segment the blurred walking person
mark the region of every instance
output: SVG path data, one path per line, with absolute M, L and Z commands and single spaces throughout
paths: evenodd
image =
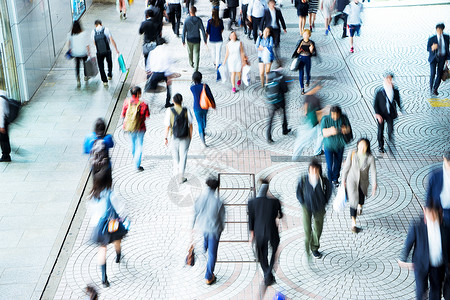
M 127 12 L 128 4 L 128 0 L 116 0 L 116 7 L 118 8 L 120 15 L 120 19 L 123 20 L 127 19 L 126 12 Z
M 182 0 L 166 0 L 166 1 L 168 8 L 169 14 L 168 12 L 169 21 L 171 22 L 172 26 L 173 33 L 178 37 L 179 37 L 179 31 L 181 20 L 181 12 Z
M 301 205 L 303 213 L 303 218 L 302 218 L 305 237 L 305 249 L 308 256 L 310 256 L 310 252 L 315 258 L 320 259 L 323 255 L 319 252 L 320 244 L 320 239 L 323 227 L 324 219 L 326 211 L 325 209 L 331 196 L 332 188 L 330 181 L 322 175 L 322 167 L 317 160 L 314 159 L 309 163 L 308 174 L 301 177 L 297 187 L 297 198 Z M 312 228 L 312 218 L 314 218 L 314 228 Z
M 389 142 L 393 142 L 394 138 L 394 121 L 398 116 L 397 110 L 397 106 L 402 110 L 400 98 L 400 94 L 398 90 L 393 84 L 393 79 L 394 75 L 391 73 L 386 73 L 384 76 L 383 87 L 378 90 L 375 97 L 374 104 L 374 109 L 378 127 L 378 132 L 377 136 L 378 142 L 378 148 L 380 153 L 385 153 L 384 142 L 384 128 L 386 122 Z
M 181 94 L 178 93 L 174 95 L 173 100 L 175 106 L 167 109 L 165 114 L 164 125 L 166 127 L 165 138 L 165 145 L 168 146 L 168 137 L 170 132 L 172 137 L 171 144 L 172 142 L 173 173 L 178 179 L 178 183 L 184 183 L 188 179 L 184 177 L 185 173 L 188 152 L 193 133 L 192 118 L 191 112 L 187 108 L 182 106 L 183 99 Z
M 194 68 L 194 71 L 198 71 L 200 56 L 200 42 L 201 40 L 200 31 L 202 35 L 204 42 L 206 46 L 207 40 L 205 30 L 201 19 L 196 16 L 196 7 L 191 5 L 190 12 L 190 16 L 185 19 L 183 28 L 182 39 L 183 47 L 187 39 L 187 47 L 189 59 L 189 63 L 192 68 Z
M 343 29 L 342 38 L 346 38 L 347 36 L 347 14 L 345 13 L 344 12 L 345 7 L 349 4 L 349 0 L 336 0 L 336 7 L 337 13 L 334 18 L 334 23 L 335 27 L 337 25 L 339 20 L 342 19 L 343 21 Z
M 91 165 L 91 169 L 94 174 L 100 170 L 104 168 L 109 168 L 109 176 L 112 177 L 111 162 L 109 151 L 114 145 L 113 137 L 109 134 L 106 134 L 106 124 L 102 118 L 98 118 L 95 123 L 94 127 L 94 131 L 90 134 L 86 136 L 84 143 L 84 154 L 90 154 L 89 161 Z
M 210 39 L 209 40 L 210 49 L 212 58 L 214 62 L 214 65 L 217 70 L 221 61 L 221 51 L 223 40 L 222 34 L 224 29 L 223 20 L 219 18 L 219 11 L 214 9 L 212 11 L 212 18 L 208 20 L 207 24 L 206 33 L 206 40 Z
M 0 90 L 0 145 L 2 153 L 0 160 L 0 162 L 11 162 L 11 158 L 10 153 L 11 153 L 11 149 L 8 131 L 9 124 L 8 119 L 10 113 L 9 106 L 7 99 L 6 93 L 4 90 Z
M 272 136 L 272 125 L 275 114 L 278 110 L 282 109 L 283 116 L 282 131 L 283 135 L 286 135 L 292 130 L 288 128 L 288 125 L 286 111 L 286 102 L 285 95 L 288 91 L 288 87 L 285 76 L 279 71 L 272 71 L 267 75 L 268 79 L 268 82 L 266 86 L 266 95 L 268 103 L 271 105 L 268 128 L 267 131 L 267 138 L 269 143 L 274 143 Z
M 341 107 L 336 105 L 331 107 L 330 114 L 323 117 L 321 121 L 321 126 L 323 137 L 325 155 L 327 166 L 327 173 L 328 177 L 335 187 L 339 186 L 338 178 L 339 179 L 343 156 L 343 154 L 346 143 L 344 139 L 344 135 L 351 134 L 351 128 L 350 123 L 346 115 L 342 114 Z
M 300 34 L 303 34 L 305 28 L 306 22 L 306 18 L 308 15 L 309 8 L 309 4 L 308 0 L 295 0 L 294 5 L 296 7 L 297 11 L 297 15 L 299 18 L 299 28 Z
M 450 58 L 450 52 L 449 47 L 450 43 L 450 39 L 449 35 L 443 33 L 446 26 L 442 23 L 436 25 L 436 34 L 428 39 L 427 48 L 428 53 L 429 51 L 429 56 L 428 60 L 430 64 L 430 92 L 434 95 L 439 95 L 438 90 L 443 72 L 445 64 Z
M 263 89 L 267 81 L 267 75 L 270 71 L 272 63 L 275 57 L 274 52 L 274 43 L 270 28 L 266 27 L 264 30 L 262 35 L 257 38 L 256 43 L 256 49 L 258 52 L 259 71 L 261 83 Z
M 317 11 L 319 7 L 319 0 L 309 0 L 309 5 L 308 9 L 309 17 L 310 30 L 312 33 L 314 27 L 315 30 L 315 23 Z
M 357 215 L 361 215 L 363 206 L 368 193 L 369 182 L 372 187 L 372 191 L 371 196 L 373 197 L 375 194 L 377 186 L 377 177 L 375 159 L 371 152 L 369 139 L 361 138 L 357 143 L 357 149 L 353 151 L 349 152 L 342 171 L 342 183 L 346 188 L 347 197 L 350 205 L 350 214 L 352 221 L 352 225 L 351 229 L 354 233 L 358 233 L 361 229 L 356 226 L 356 221 Z M 370 182 L 369 181 L 369 173 L 370 175 Z
M 363 4 L 358 1 L 360 0 L 350 0 L 350 3 L 345 7 L 344 12 L 347 16 L 347 23 L 349 28 L 350 40 L 350 52 L 354 54 L 354 47 L 353 43 L 355 34 L 358 36 L 360 35 L 361 23 L 361 14 L 363 11 Z
M 87 59 L 90 54 L 89 42 L 88 38 L 83 30 L 79 21 L 74 21 L 71 32 L 68 39 L 68 47 L 70 51 L 70 55 L 75 59 L 75 67 L 77 83 L 77 87 L 81 87 L 80 72 L 80 66 L 81 60 L 83 63 L 83 71 L 85 68 L 85 63 Z M 84 79 L 86 82 L 89 78 L 86 75 L 84 70 Z
M 285 34 L 287 32 L 284 18 L 280 9 L 275 7 L 276 3 L 275 0 L 269 0 L 268 6 L 265 10 L 264 16 L 261 23 L 261 28 L 270 27 L 272 36 L 274 41 L 274 55 L 279 64 L 281 64 L 280 56 L 278 52 L 278 49 L 280 45 L 281 30 L 282 28 Z
M 216 191 L 219 186 L 219 181 L 210 177 L 206 182 L 206 187 L 196 202 L 194 208 L 194 214 L 193 229 L 195 225 L 203 232 L 204 242 L 204 252 L 208 251 L 208 258 L 205 275 L 206 285 L 213 285 L 216 281 L 216 277 L 214 274 L 215 265 L 217 260 L 217 254 L 218 246 L 221 234 L 225 226 L 225 207 L 222 201 L 215 195 Z
M 442 208 L 443 214 L 443 221 L 445 226 L 450 227 L 450 148 L 444 152 L 443 159 L 443 166 L 432 171 L 429 176 L 427 191 L 426 206 L 434 205 L 438 207 Z
M 121 117 L 124 119 L 123 124 L 123 130 L 129 134 L 132 146 L 132 153 L 135 166 L 138 171 L 143 171 L 144 169 L 141 165 L 143 146 L 143 141 L 146 130 L 146 126 L 145 122 L 150 114 L 148 106 L 141 98 L 141 88 L 137 86 L 133 86 L 130 91 L 132 96 L 124 101 Z
M 424 208 L 424 215 L 412 222 L 409 228 L 406 240 L 398 262 L 399 266 L 404 268 L 413 269 L 414 271 L 416 286 L 416 300 L 422 300 L 426 298 L 426 294 L 428 287 L 428 280 L 430 284 L 428 300 L 440 300 L 442 293 L 442 286 L 445 274 L 445 269 L 449 262 L 448 254 L 449 248 L 449 238 L 447 229 L 442 224 L 439 208 L 432 205 Z M 406 263 L 407 259 L 413 247 L 412 263 Z M 445 295 L 445 300 L 449 297 Z M 446 288 L 444 287 L 444 295 Z
M 202 109 L 200 105 L 200 101 L 201 95 L 203 90 L 205 90 L 207 96 L 211 101 L 215 101 L 211 91 L 209 85 L 202 83 L 202 74 L 198 71 L 193 73 L 192 78 L 193 84 L 190 88 L 193 95 L 194 101 L 193 108 L 195 117 L 197 121 L 200 139 L 205 148 L 206 146 L 205 137 L 205 133 L 207 121 L 207 117 L 208 109 Z
M 327 36 L 331 29 L 330 28 L 331 21 L 332 15 L 334 9 L 335 1 L 337 0 L 321 0 L 321 8 L 325 22 L 325 26 L 326 30 L 325 31 L 325 36 L 326 34 Z
M 148 54 L 157 47 L 157 39 L 161 36 L 162 26 L 157 20 L 154 15 L 154 11 L 149 9 L 146 12 L 146 20 L 141 23 L 139 30 L 139 34 L 144 34 L 143 45 L 143 49 L 144 63 L 146 67 Z
M 90 200 L 87 204 L 87 210 L 91 213 L 90 221 L 90 225 L 94 226 L 92 237 L 92 241 L 99 245 L 98 256 L 98 264 L 100 265 L 102 276 L 102 283 L 104 287 L 109 287 L 109 283 L 106 272 L 106 254 L 108 244 L 113 243 L 116 253 L 115 263 L 120 263 L 121 257 L 121 241 L 128 231 L 123 224 L 126 217 L 124 203 L 117 198 L 112 190 L 112 179 L 108 174 L 108 170 L 104 169 L 94 174 L 93 179 L 93 185 L 90 196 Z
M 304 149 L 310 145 L 313 145 L 313 155 L 315 156 L 323 154 L 322 146 L 323 142 L 323 138 L 320 123 L 322 117 L 324 112 L 323 111 L 321 103 L 321 99 L 317 96 L 317 92 L 322 88 L 318 85 L 306 95 L 304 103 L 304 110 L 306 118 L 303 124 L 299 125 L 295 142 L 292 160 L 297 161 L 300 157 Z
M 301 94 L 304 95 L 305 93 L 305 86 L 309 87 L 311 76 L 311 57 L 316 55 L 315 43 L 310 39 L 311 33 L 309 29 L 305 29 L 303 33 L 303 39 L 299 40 L 293 53 L 292 58 L 298 58 L 301 60 L 298 64 L 299 75 L 299 79 L 301 90 Z M 304 75 L 306 69 L 306 86 L 304 80 Z
M 248 13 L 248 19 L 252 25 L 252 29 L 254 42 L 256 42 L 256 41 L 259 36 L 258 30 L 262 30 L 261 25 L 262 19 L 264 16 L 264 12 L 266 7 L 266 3 L 268 3 L 264 0 L 249 0 Z
M 231 78 L 232 92 L 235 93 L 236 91 L 236 74 L 238 78 L 237 83 L 238 89 L 241 85 L 241 72 L 246 60 L 245 55 L 244 48 L 242 42 L 237 38 L 237 34 L 232 30 L 229 37 L 229 41 L 226 46 L 226 52 L 225 57 L 223 62 L 224 66 L 227 62 L 228 71 L 231 73 L 230 80 Z
M 267 180 L 263 180 L 257 197 L 248 202 L 249 229 L 251 237 L 250 236 L 251 241 L 256 240 L 257 255 L 264 274 L 264 282 L 265 286 L 269 286 L 275 283 L 275 278 L 272 271 L 275 261 L 280 240 L 276 219 L 281 219 L 283 215 L 280 202 L 277 198 L 268 197 L 267 194 L 269 187 L 269 183 Z M 272 250 L 270 262 L 268 260 L 268 248 L 269 242 Z
M 243 23 L 242 25 L 244 29 L 244 35 L 247 35 L 249 39 L 251 39 L 250 34 L 251 36 L 251 30 L 248 26 L 249 21 L 248 20 L 248 12 L 249 2 L 252 0 L 241 0 L 240 3 L 241 4 L 240 11 L 241 16 L 242 14 L 242 19 Z

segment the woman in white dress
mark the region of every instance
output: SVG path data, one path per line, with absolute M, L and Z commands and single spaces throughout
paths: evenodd
M 229 41 L 226 46 L 226 53 L 225 58 L 223 64 L 227 63 L 228 59 L 228 70 L 231 74 L 232 93 L 236 93 L 236 88 L 235 84 L 236 74 L 238 77 L 237 86 L 240 87 L 241 83 L 241 71 L 244 64 L 245 66 L 245 54 L 244 49 L 242 43 L 238 40 L 236 32 L 232 31 L 229 37 Z
M 326 27 L 325 35 L 329 35 L 328 34 L 331 29 L 330 30 L 330 25 L 335 4 L 335 0 L 322 0 L 321 3 L 321 9 L 323 13 L 323 16 L 325 20 L 325 29 Z

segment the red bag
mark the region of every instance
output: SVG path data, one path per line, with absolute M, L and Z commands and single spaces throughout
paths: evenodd
M 200 96 L 200 107 L 205 110 L 211 108 L 215 109 L 216 107 L 215 102 L 208 97 L 206 91 L 206 86 L 204 83 L 203 88 L 203 89 Z

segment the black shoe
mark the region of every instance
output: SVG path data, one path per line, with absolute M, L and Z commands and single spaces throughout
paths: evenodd
M 354 226 L 352 226 L 351 230 L 353 233 L 357 233 L 361 232 L 361 228 Z
M 276 283 L 276 281 L 273 275 L 270 276 L 270 277 L 264 280 L 265 287 L 266 286 L 270 286 Z
M 290 133 L 291 131 L 291 129 L 287 129 L 286 131 L 283 131 L 283 135 L 286 135 Z
M 275 141 L 271 138 L 268 138 L 267 140 L 269 144 L 273 144 L 274 142 Z
M 324 151 L 322 150 L 317 154 L 314 155 L 316 156 L 320 156 L 324 154 Z
M 313 254 L 314 258 L 318 259 L 322 258 L 322 254 L 318 251 L 316 250 L 317 251 L 312 251 L 312 256 Z
M 343 33 L 342 35 L 342 39 L 347 38 L 348 37 L 346 33 Z
M 305 87 L 309 87 L 309 84 L 311 83 L 307 82 L 306 81 Z
M 140 172 L 144 171 L 144 168 L 141 166 L 139 166 L 137 170 Z
M 107 279 L 106 281 L 102 281 L 102 284 L 104 288 L 108 288 L 110 285 L 109 281 Z
M 301 95 L 304 95 L 305 93 L 305 91 L 303 87 L 301 90 Z
M 116 258 L 115 262 L 118 263 L 120 263 L 121 257 L 121 252 L 120 252 L 116 254 Z
M 166 108 L 172 107 L 175 105 L 173 103 L 169 103 L 167 104 L 166 102 L 165 107 Z
M 386 150 L 384 148 L 380 148 L 378 149 L 379 153 L 386 153 Z
M 434 89 L 432 94 L 438 96 L 439 94 L 437 90 L 438 89 Z
M 2 157 L 0 160 L 0 162 L 11 162 L 11 157 Z

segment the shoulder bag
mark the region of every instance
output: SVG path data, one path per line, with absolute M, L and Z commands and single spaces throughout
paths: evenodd
M 214 108 L 216 107 L 214 101 L 211 100 L 208 96 L 206 92 L 206 84 L 204 84 L 203 87 L 202 91 L 200 95 L 200 107 L 205 110 L 207 110 L 210 108 L 216 109 Z

